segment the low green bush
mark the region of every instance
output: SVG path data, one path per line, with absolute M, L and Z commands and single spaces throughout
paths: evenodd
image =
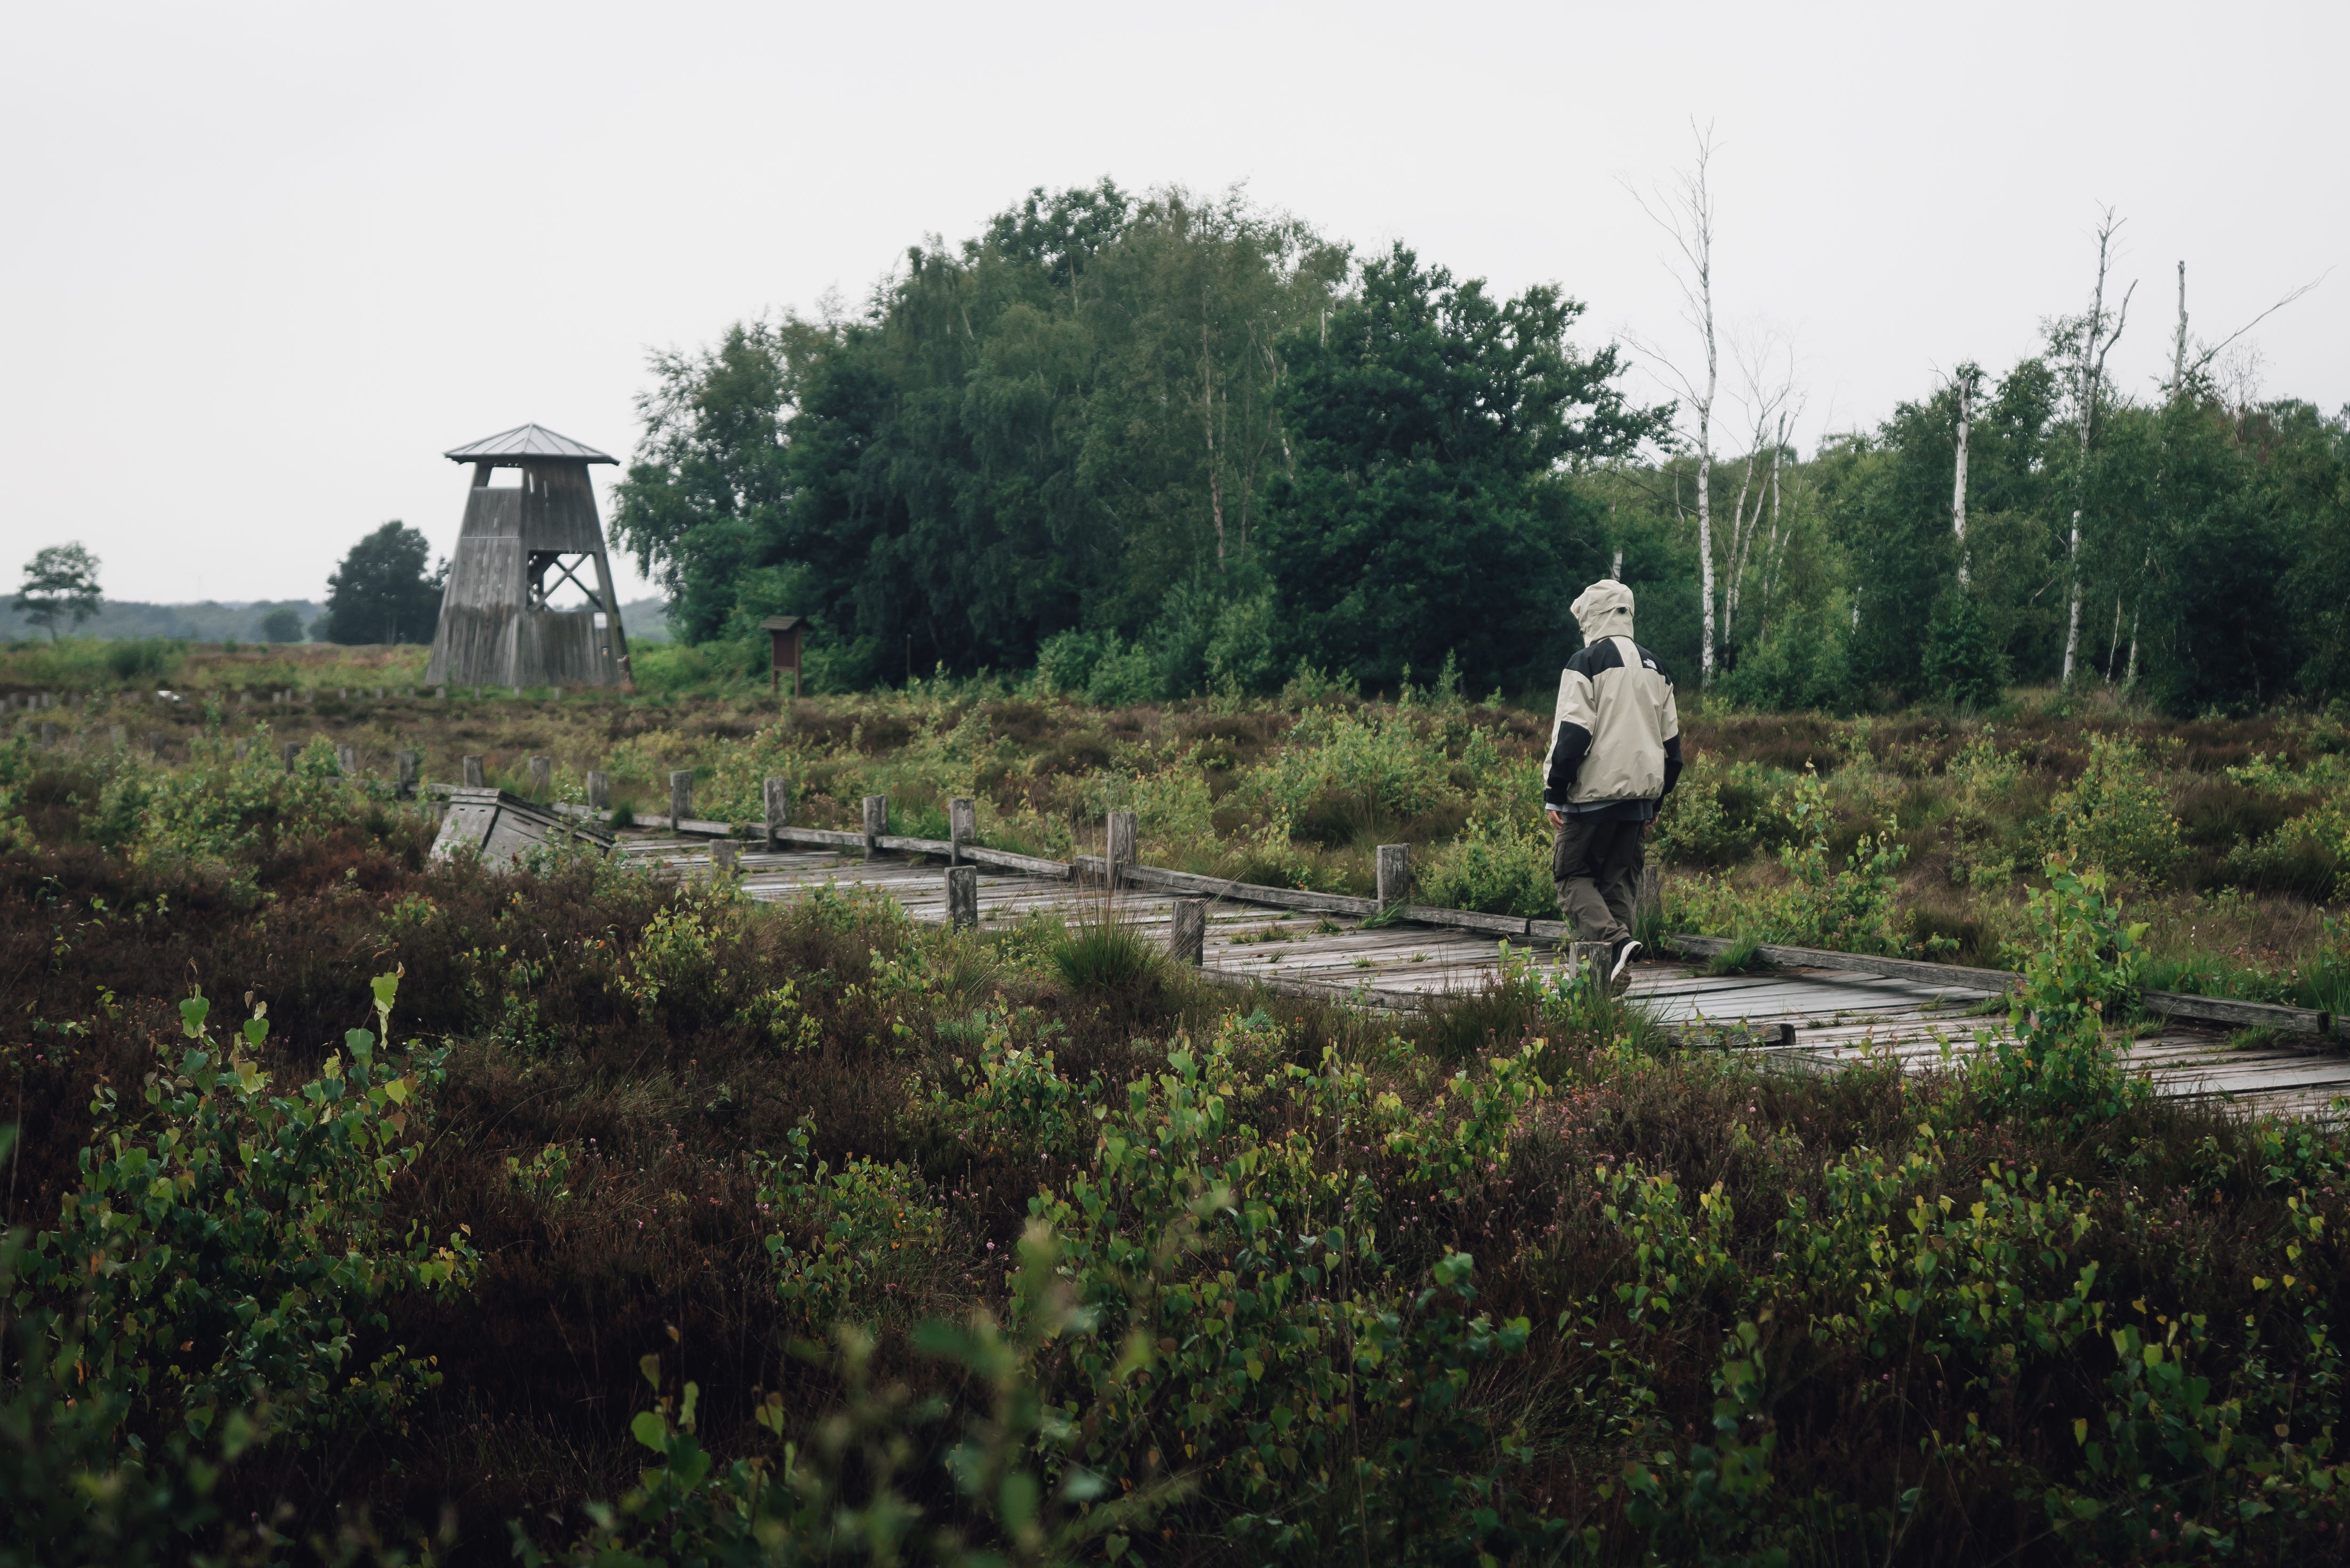
M 84 1152 L 78 1187 L 66 1197 L 58 1228 L 39 1237 L 28 1277 L 36 1290 L 78 1302 L 57 1330 L 78 1342 L 86 1375 L 130 1397 L 132 1420 L 159 1434 L 182 1428 L 202 1439 L 229 1414 L 258 1405 L 266 1427 L 301 1438 L 356 1424 L 394 1421 L 439 1376 L 395 1344 L 365 1363 L 355 1360 L 362 1339 L 381 1334 L 383 1298 L 399 1292 L 464 1290 L 478 1261 L 463 1233 L 437 1241 L 418 1225 L 398 1232 L 390 1220 L 389 1189 L 422 1153 L 432 1091 L 442 1082 L 444 1051 L 383 1052 L 397 976 L 375 981 L 377 1031 L 353 1029 L 314 1079 L 279 1095 L 253 1058 L 267 1035 L 267 1018 L 257 1009 L 223 1050 L 210 1029 L 211 1002 L 198 994 L 181 1003 L 184 1047 L 158 1046 L 159 1070 L 144 1089 L 145 1115 L 127 1112 L 109 1086 L 92 1104 L 99 1138 Z

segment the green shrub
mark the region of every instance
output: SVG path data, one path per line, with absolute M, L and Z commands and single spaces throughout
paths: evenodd
M 1420 900 L 1433 906 L 1539 919 L 1556 919 L 1558 903 L 1552 874 L 1553 854 L 1549 835 L 1532 826 L 1482 817 L 1472 818 L 1462 835 L 1439 850 L 1429 870 L 1419 878 Z
M 2029 938 L 2018 953 L 2023 979 L 2011 1003 L 2011 1033 L 1993 1036 L 1970 1081 L 1982 1099 L 1995 1107 L 2059 1120 L 2071 1135 L 2144 1103 L 2149 1086 L 2122 1068 L 2107 1038 L 2133 1002 L 2144 971 L 2146 925 L 2125 923 L 2098 871 L 2075 872 L 2060 855 L 2048 861 L 2049 888 L 2028 891 Z
M 130 1396 L 134 1411 L 164 1431 L 182 1427 L 200 1438 L 257 1397 L 267 1404 L 269 1426 L 303 1437 L 360 1422 L 392 1420 L 439 1376 L 395 1345 L 367 1366 L 351 1360 L 361 1334 L 384 1328 L 380 1300 L 399 1291 L 458 1291 L 471 1283 L 477 1258 L 461 1234 L 437 1247 L 420 1226 L 395 1236 L 387 1204 L 391 1183 L 421 1155 L 430 1093 L 442 1083 L 444 1051 L 380 1054 L 398 977 L 375 980 L 378 1031 L 348 1030 L 344 1048 L 291 1096 L 276 1095 L 253 1058 L 267 1034 L 266 1018 L 256 1010 L 224 1053 L 210 1033 L 210 1003 L 199 994 L 181 1003 L 185 1050 L 159 1045 L 160 1070 L 145 1089 L 146 1117 L 126 1116 L 109 1086 L 92 1104 L 101 1137 L 83 1152 L 79 1185 L 66 1197 L 58 1230 L 40 1236 L 33 1281 L 54 1297 L 88 1293 L 58 1330 L 78 1340 L 89 1376 Z
M 1031 1216 L 1060 1239 L 1061 1265 L 1086 1315 L 1062 1336 L 1060 1355 L 1083 1436 L 1070 1459 L 1116 1487 L 1143 1488 L 1187 1469 L 1260 1555 L 1323 1561 L 1344 1541 L 1379 1563 L 1469 1561 L 1547 1542 L 1554 1532 L 1513 1495 L 1512 1478 L 1527 1453 L 1522 1433 L 1488 1401 L 1481 1368 L 1523 1347 L 1527 1324 L 1469 1316 L 1471 1261 L 1448 1255 L 1424 1284 L 1398 1270 L 1383 1254 L 1384 1217 L 1411 1200 L 1473 1201 L 1505 1166 L 1517 1117 L 1544 1090 L 1528 1053 L 1492 1058 L 1481 1076 L 1460 1074 L 1428 1111 L 1415 1114 L 1331 1052 L 1314 1071 L 1290 1065 L 1253 1080 L 1239 1068 L 1236 1041 L 1222 1035 L 1203 1052 L 1171 1050 L 1166 1071 L 1128 1084 L 1124 1108 L 1109 1113 L 1091 1170 L 1031 1203 Z M 1295 1106 L 1295 1130 L 1263 1135 L 1242 1110 L 1277 1096 Z
M 886 1295 L 937 1266 L 944 1238 L 943 1215 L 919 1176 L 905 1167 L 850 1157 L 837 1172 L 827 1163 L 809 1159 L 809 1126 L 805 1122 L 790 1130 L 790 1156 L 768 1168 L 757 1196 L 763 1214 L 789 1230 L 766 1236 L 765 1247 L 775 1262 L 777 1293 L 799 1311 L 805 1327 L 822 1334 L 847 1314 L 870 1314 Z
M 1995 731 L 1986 726 L 1950 760 L 1944 772 L 1950 793 L 1946 832 L 1950 852 L 1952 882 L 1980 888 L 2004 888 L 2014 877 L 2016 859 L 2012 826 L 2012 794 L 2022 774 L 2014 754 L 1999 750 Z
M 1319 796 L 1336 795 L 1357 801 L 1367 809 L 1395 819 L 1413 816 L 1461 797 L 1451 778 L 1451 766 L 1440 745 L 1426 737 L 1408 715 L 1354 714 L 1333 709 L 1311 709 L 1299 719 L 1281 753 L 1251 772 L 1249 784 L 1263 795 L 1271 810 L 1298 819 Z
M 2181 826 L 2168 807 L 2168 794 L 2140 748 L 2126 739 L 2092 735 L 2090 761 L 2078 780 L 2057 796 L 2051 807 L 2049 832 L 2054 846 L 2076 864 L 2158 884 L 2167 880 L 2185 855 Z
M 109 643 L 105 657 L 106 668 L 118 680 L 125 682 L 162 677 L 176 662 L 184 650 L 183 646 L 173 642 L 151 639 L 127 639 Z
M 1893 900 L 1898 886 L 1895 874 L 1907 855 L 1904 846 L 1887 844 L 1872 835 L 1863 835 L 1842 867 L 1835 867 L 1827 838 L 1833 817 L 1816 772 L 1808 766 L 1794 785 L 1790 813 L 1802 842 L 1781 851 L 1781 862 L 1794 879 L 1773 936 L 1782 942 L 1852 952 L 1890 952 L 1898 948 L 1892 926 Z

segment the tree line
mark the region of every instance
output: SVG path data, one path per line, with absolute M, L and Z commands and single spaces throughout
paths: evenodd
M 2333 697 L 2350 680 L 2350 421 L 2304 402 L 2251 395 L 2188 327 L 2183 277 L 2168 377 L 2144 394 L 2115 384 L 2106 358 L 2130 321 L 2105 226 L 2086 309 L 2049 319 L 2042 349 L 1994 377 L 1963 365 L 1877 425 L 1798 452 L 1790 435 L 1798 392 L 1764 350 L 1742 355 L 1743 393 L 1725 400 L 1711 306 L 1712 234 L 1702 145 L 1697 168 L 1653 210 L 1679 241 L 1703 331 L 1672 404 L 1646 407 L 1628 392 L 1621 349 L 1577 343 L 1581 302 L 1547 285 L 1503 298 L 1399 244 L 1361 256 L 1296 219 L 1244 202 L 1097 186 L 1028 196 L 960 245 L 917 245 L 858 311 L 739 322 L 706 350 L 657 355 L 642 439 L 619 490 L 612 533 L 668 596 L 678 636 L 753 648 L 761 616 L 809 616 L 811 675 L 835 689 L 1034 665 L 1116 701 L 1272 688 L 1306 666 L 1380 689 L 1451 663 L 1475 690 L 1541 691 L 1578 639 L 1565 605 L 1585 582 L 1614 571 L 1640 592 L 1642 630 L 1682 680 L 1757 706 L 1864 709 L 1924 701 L 1983 704 L 2010 681 L 2128 683 L 2178 711 Z

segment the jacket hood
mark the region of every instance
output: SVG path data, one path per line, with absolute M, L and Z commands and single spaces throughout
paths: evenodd
M 1613 579 L 1604 579 L 1590 586 L 1570 606 L 1587 646 L 1608 637 L 1634 637 L 1634 595 L 1628 586 Z

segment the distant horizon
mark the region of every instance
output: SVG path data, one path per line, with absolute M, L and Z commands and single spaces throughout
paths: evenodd
M 253 618 L 280 608 L 294 608 L 300 614 L 305 628 L 326 610 L 323 600 L 298 597 L 232 600 L 212 598 L 175 601 L 106 597 L 101 598 L 99 610 L 78 628 L 59 628 L 59 638 L 113 641 L 151 639 L 208 642 L 265 643 L 267 639 L 238 631 L 225 624 L 228 617 Z M 656 595 L 620 601 L 621 625 L 629 636 L 647 642 L 670 640 L 666 600 Z M 0 639 L 14 642 L 48 641 L 48 631 L 13 608 L 13 596 L 0 595 Z M 331 646 L 306 638 L 275 645 L 279 647 Z

